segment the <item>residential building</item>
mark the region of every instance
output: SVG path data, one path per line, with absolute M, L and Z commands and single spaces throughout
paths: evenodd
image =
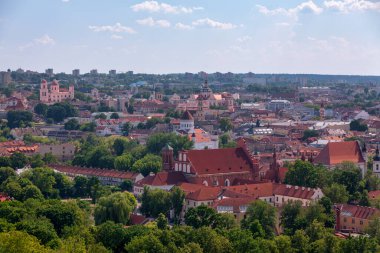
M 344 232 L 357 233 L 364 233 L 369 224 L 371 220 L 380 216 L 380 210 L 376 208 L 370 207 L 353 205 L 345 204 L 337 204 L 334 206 L 336 213 L 336 228 L 335 226 L 336 231 Z
M 80 70 L 79 69 L 76 69 L 72 70 L 72 75 L 76 77 L 79 77 L 80 75 Z
M 74 144 L 70 143 L 63 143 L 61 144 L 39 144 L 38 151 L 37 149 L 36 153 L 43 155 L 50 153 L 58 159 L 58 160 L 65 161 L 73 159 L 75 154 L 76 148 Z
M 119 185 L 126 180 L 129 180 L 135 183 L 143 179 L 143 176 L 139 173 L 130 172 L 114 170 L 107 169 L 91 168 L 73 166 L 61 165 L 55 165 L 48 165 L 52 168 L 57 172 L 64 174 L 74 179 L 77 176 L 82 176 L 90 178 L 94 177 L 98 178 L 101 183 L 105 185 Z
M 277 111 L 289 108 L 291 104 L 290 101 L 286 100 L 272 100 L 266 104 L 266 109 L 270 110 L 271 111 Z
M 12 82 L 11 71 L 9 70 L 7 71 L 1 71 L 0 74 L 0 86 L 7 86 L 8 84 Z

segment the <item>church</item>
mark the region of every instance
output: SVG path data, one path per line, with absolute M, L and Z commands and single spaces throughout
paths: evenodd
M 189 139 L 193 141 L 194 145 L 194 149 L 198 150 L 207 149 L 217 149 L 219 143 L 218 136 L 212 136 L 211 134 L 200 128 L 195 128 L 194 122 L 194 118 L 188 110 L 186 110 L 180 119 L 179 129 L 175 130 L 176 133 L 183 136 L 188 136 Z
M 49 86 L 46 80 L 42 80 L 40 88 L 40 102 L 47 104 L 59 103 L 65 100 L 70 100 L 74 99 L 74 85 L 70 85 L 69 89 L 63 88 L 61 88 L 59 83 L 57 80 L 53 80 Z

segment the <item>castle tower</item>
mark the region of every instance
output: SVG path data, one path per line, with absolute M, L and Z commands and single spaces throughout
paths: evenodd
M 170 145 L 166 144 L 164 148 L 162 150 L 162 158 L 163 168 L 166 172 L 167 171 L 173 170 L 174 166 L 174 156 L 173 149 Z
M 380 178 L 380 159 L 379 150 L 379 146 L 377 145 L 376 151 L 375 155 L 373 159 L 373 166 L 372 171 L 373 169 L 373 174 Z

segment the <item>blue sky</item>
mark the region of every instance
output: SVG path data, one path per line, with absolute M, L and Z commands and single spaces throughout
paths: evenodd
M 82 73 L 95 69 L 103 73 L 111 69 L 150 73 L 168 73 L 208 71 L 216 72 L 293 73 L 348 74 L 380 75 L 380 2 L 368 0 L 322 0 L 318 1 L 268 0 L 243 0 L 237 1 L 223 0 L 184 1 L 86 0 L 0 0 L 0 70 L 21 68 L 42 71 L 52 66 L 55 72 L 69 72 L 78 67 Z

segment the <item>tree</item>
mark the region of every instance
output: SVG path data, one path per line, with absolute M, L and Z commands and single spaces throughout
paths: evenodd
M 52 105 L 51 107 L 50 105 L 47 111 L 47 118 L 51 118 L 52 119 L 56 122 L 61 122 L 67 117 L 65 108 L 63 106 L 57 105 Z
M 80 126 L 80 130 L 86 132 L 95 132 L 96 127 L 96 123 L 94 122 L 88 122 L 90 123 L 86 123 Z
M 81 216 L 83 215 L 83 211 L 80 210 L 76 203 L 71 201 L 65 202 L 58 200 L 49 200 L 44 202 L 42 206 L 38 208 L 36 213 L 38 218 L 44 217 L 48 218 L 53 224 L 55 229 L 59 235 L 61 235 L 65 227 L 71 227 L 75 225 L 79 225 Z
M 37 104 L 34 108 L 34 111 L 35 113 L 45 117 L 47 113 L 48 107 L 46 104 L 41 103 Z
M 0 167 L 0 185 L 4 182 L 9 178 L 12 178 L 17 176 L 17 175 L 14 169 L 13 169 L 9 167 Z
M 166 216 L 164 214 L 160 213 L 158 216 L 157 220 L 156 218 L 157 226 L 158 228 L 162 230 L 164 230 L 168 228 L 168 220 Z
M 141 252 L 148 253 L 166 253 L 165 248 L 164 246 L 156 236 L 152 235 L 144 235 L 146 236 L 136 237 L 125 247 L 125 251 L 132 253 L 137 253 Z
M 292 248 L 291 242 L 291 238 L 288 236 L 284 235 L 280 235 L 275 237 L 275 242 L 278 249 L 283 253 L 292 253 L 294 252 Z
M 127 229 L 123 227 L 125 226 L 122 224 L 116 224 L 112 221 L 107 221 L 96 227 L 97 228 L 96 233 L 96 240 L 102 243 L 106 248 L 110 249 L 114 252 L 122 252 L 124 246 L 127 242 Z
M 110 117 L 110 119 L 119 119 L 119 114 L 115 112 L 113 112 Z
M 216 211 L 212 208 L 208 207 L 204 205 L 200 205 L 200 206 L 193 208 L 188 209 L 185 215 L 185 222 L 186 224 L 195 228 L 199 228 L 205 226 L 215 227 L 217 223 L 217 215 Z
M 77 119 L 71 119 L 67 121 L 64 125 L 64 129 L 67 130 L 78 130 L 80 127 L 80 125 Z
M 147 154 L 143 159 L 138 160 L 134 163 L 132 167 L 132 171 L 141 173 L 144 177 L 148 175 L 152 172 L 155 173 L 159 172 L 162 168 L 162 164 L 161 157 L 156 155 L 151 154 Z
M 11 167 L 11 162 L 10 158 L 5 156 L 1 156 L 0 159 L 0 167 Z
M 129 122 L 127 122 L 122 125 L 122 129 L 121 130 L 124 136 L 128 136 L 131 128 L 131 126 Z
M 168 144 L 169 145 L 173 148 L 174 154 L 177 155 L 179 150 L 188 150 L 192 148 L 193 144 L 191 140 L 186 136 L 181 136 L 177 135 L 174 133 L 157 133 L 159 134 L 154 134 L 149 137 L 147 141 L 146 145 L 148 152 L 153 153 L 158 155 L 161 154 L 162 149 Z
M 345 186 L 337 183 L 333 183 L 332 185 L 325 187 L 323 191 L 326 197 L 327 197 L 334 203 L 347 203 L 347 202 L 349 198 L 349 194 L 347 191 Z
M 230 119 L 228 118 L 223 118 L 219 120 L 220 129 L 224 132 L 226 132 L 232 130 L 233 126 L 233 125 Z
M 28 159 L 24 154 L 19 152 L 16 152 L 12 154 L 10 158 L 11 162 L 12 168 L 16 169 L 17 168 L 22 168 L 27 165 L 28 161 Z
M 122 155 L 125 149 L 128 145 L 128 140 L 124 138 L 116 138 L 114 141 L 113 145 L 113 149 L 117 156 L 118 156 Z
M 7 114 L 7 119 L 8 123 L 7 123 L 10 128 L 25 127 L 31 126 L 31 123 L 33 119 L 33 116 L 31 112 L 27 111 L 8 111 Z
M 170 192 L 164 190 L 158 189 L 151 190 L 147 188 L 145 188 L 143 193 L 141 197 L 141 204 L 140 211 L 145 215 L 151 217 L 157 217 L 160 213 L 164 214 L 168 214 L 171 207 Z
M 103 119 L 103 120 L 107 119 L 107 116 L 103 113 L 101 113 L 97 115 L 96 114 L 95 119 Z
M 73 185 L 74 195 L 76 197 L 86 197 L 89 195 L 88 192 L 88 181 L 87 177 L 81 176 L 76 176 L 74 179 L 74 187 Z
M 302 204 L 299 200 L 294 202 L 289 202 L 284 205 L 281 213 L 280 224 L 284 229 L 284 233 L 288 235 L 293 235 L 295 231 L 303 227 L 300 221 L 301 208 Z
M 368 126 L 365 124 L 364 123 L 362 124 L 360 120 L 354 120 L 350 122 L 350 130 L 353 131 L 359 131 L 364 132 L 368 130 Z
M 171 204 L 173 208 L 175 221 L 179 221 L 185 199 L 185 192 L 180 188 L 176 186 L 174 186 L 171 190 L 171 197 L 170 195 Z
M 310 162 L 306 161 L 298 160 L 292 165 L 291 165 L 285 177 L 285 183 L 287 184 L 315 188 L 319 186 L 320 184 L 319 182 L 321 177 L 319 172 L 317 168 L 313 166 Z
M 132 191 L 133 189 L 133 182 L 131 180 L 127 179 L 123 181 L 120 185 L 121 186 L 119 186 L 122 191 Z
M 305 141 L 310 138 L 313 137 L 318 137 L 319 135 L 318 131 L 314 130 L 310 130 L 308 129 L 304 131 L 303 135 L 302 140 Z
M 11 231 L 6 233 L 0 233 L 0 252 L 15 253 L 21 253 L 19 252 L 28 253 L 35 253 L 33 252 L 45 253 L 52 252 L 51 250 L 44 247 L 45 246 L 40 245 L 39 240 L 35 237 L 25 232 L 19 231 Z
M 32 219 L 28 219 L 20 222 L 16 224 L 17 231 L 18 230 L 24 231 L 31 235 L 36 236 L 41 242 L 41 243 L 45 245 L 49 243 L 50 241 L 58 239 L 58 236 L 51 222 L 47 219 L 42 219 L 36 220 Z
M 131 193 L 127 192 L 117 192 L 105 197 L 100 198 L 98 203 L 95 208 L 94 216 L 96 224 L 100 224 L 108 220 L 111 220 L 117 223 L 127 224 L 129 220 L 130 213 L 133 211 L 137 204 L 135 197 Z
M 242 227 L 248 229 L 249 229 L 251 223 L 257 220 L 259 221 L 261 225 L 265 232 L 266 237 L 270 238 L 271 237 L 272 237 L 274 233 L 275 219 L 275 214 L 276 212 L 274 207 L 261 200 L 256 200 L 248 206 L 246 213 L 246 217 L 242 222 Z
M 134 159 L 131 154 L 126 154 L 115 158 L 114 165 L 114 166 L 116 170 L 127 171 L 131 171 L 134 163 Z
M 34 199 L 42 200 L 44 197 L 39 188 L 34 185 L 29 185 L 22 189 L 23 201 L 24 199 L 24 201 L 31 198 Z
M 32 168 L 43 167 L 45 164 L 43 160 L 42 161 L 42 156 L 40 154 L 36 154 L 36 155 L 31 156 L 29 160 L 30 165 Z
M 297 230 L 292 238 L 292 246 L 294 250 L 295 248 L 295 252 L 299 252 L 302 253 L 304 252 L 308 252 L 310 246 L 309 245 L 309 239 L 308 237 L 303 230 Z
M 352 195 L 359 190 L 360 182 L 362 178 L 361 172 L 360 170 L 354 163 L 350 162 L 344 162 L 336 166 L 336 168 L 332 171 L 333 175 L 332 175 L 334 182 L 338 183 L 342 185 L 346 186 L 346 190 Z

